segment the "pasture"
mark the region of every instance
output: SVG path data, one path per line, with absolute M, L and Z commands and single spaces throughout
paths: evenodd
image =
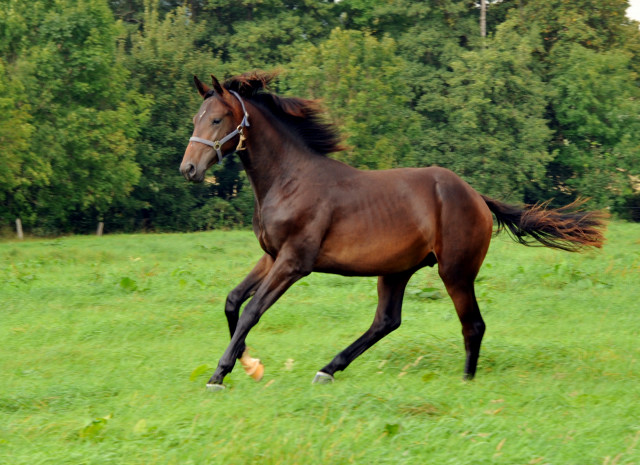
M 13 464 L 455 464 L 640 464 L 640 225 L 613 222 L 608 228 L 605 249 L 579 254 L 519 246 L 504 236 L 494 238 L 475 288 L 487 327 L 475 381 L 462 382 L 464 352 L 459 321 L 434 268 L 422 270 L 411 280 L 406 293 L 402 326 L 359 358 L 330 385 L 311 385 L 315 372 L 369 327 L 376 305 L 376 279 L 313 274 L 299 282 L 267 312 L 246 340 L 253 356 L 261 358 L 267 371 L 259 384 L 246 376 L 239 365 L 225 381 L 226 391 L 212 394 L 203 387 L 230 339 L 223 310 L 226 294 L 242 279 L 262 253 L 251 232 L 73 237 L 0 243 L 0 463 Z

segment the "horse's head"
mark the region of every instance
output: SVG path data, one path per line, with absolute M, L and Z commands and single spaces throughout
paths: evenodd
M 207 86 L 194 75 L 194 81 L 198 91 L 204 100 L 193 120 L 194 130 L 180 166 L 180 171 L 188 181 L 203 182 L 206 170 L 216 162 L 221 162 L 223 157 L 243 148 L 241 146 L 244 137 L 243 132 L 244 127 L 249 125 L 245 107 L 239 95 L 222 87 L 216 78 L 212 75 L 212 88 Z

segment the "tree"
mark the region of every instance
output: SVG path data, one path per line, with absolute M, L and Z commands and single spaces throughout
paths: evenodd
M 196 46 L 206 35 L 204 24 L 193 23 L 188 8 L 179 8 L 161 18 L 155 6 L 151 3 L 140 18 L 145 27 L 129 35 L 120 52 L 123 61 L 133 75 L 128 84 L 132 90 L 145 96 L 150 102 L 149 117 L 141 127 L 136 143 L 136 162 L 142 168 L 143 176 L 129 197 L 115 205 L 110 214 L 118 229 L 190 230 L 225 225 L 235 221 L 241 224 L 246 220 L 246 214 L 238 211 L 234 201 L 246 181 L 240 173 L 240 164 L 232 158 L 225 160 L 224 166 L 215 166 L 204 184 L 196 185 L 187 183 L 179 173 L 178 168 L 192 130 L 192 117 L 202 100 L 193 87 L 193 74 L 205 76 L 213 72 L 222 73 L 224 68 L 208 49 Z M 205 213 L 207 208 L 219 208 L 222 204 L 227 205 L 226 214 L 222 217 Z M 241 208 L 247 208 L 246 202 L 237 201 Z
M 638 72 L 640 68 L 640 30 L 625 17 L 626 0 L 603 2 L 592 0 L 569 1 L 563 0 L 546 1 L 530 0 L 521 2 L 521 7 L 510 11 L 509 23 L 516 30 L 537 31 L 545 47 L 537 54 L 538 74 L 544 82 L 549 82 L 549 93 L 546 118 L 554 136 L 549 140 L 549 152 L 554 156 L 547 165 L 546 181 L 538 188 L 531 190 L 529 200 L 537 200 L 541 197 L 555 197 L 554 202 L 560 204 L 573 200 L 577 196 L 591 197 L 594 206 L 620 206 L 633 191 L 632 184 L 640 162 L 638 158 Z
M 33 133 L 33 127 L 30 123 L 31 117 L 22 86 L 10 78 L 6 72 L 2 60 L 0 60 L 0 147 L 3 147 L 0 151 L 0 221 L 9 223 L 18 215 L 18 203 L 14 197 L 17 189 L 28 182 L 28 178 L 46 175 L 37 169 L 33 170 L 32 163 L 38 165 L 37 159 L 32 159 L 29 155 L 29 141 Z
M 210 0 L 198 16 L 199 21 L 204 22 L 211 46 L 216 56 L 228 65 L 227 69 L 233 74 L 239 74 L 255 68 L 269 68 L 281 66 L 292 59 L 300 45 L 307 45 L 324 39 L 336 23 L 335 17 L 332 12 L 335 6 L 333 1 L 301 0 Z
M 506 28 L 499 28 L 494 38 L 487 38 L 486 48 L 465 52 L 449 63 L 450 71 L 442 74 L 442 87 L 436 92 L 423 94 L 417 107 L 429 120 L 424 147 L 438 163 L 453 170 L 471 183 L 475 188 L 484 193 L 518 201 L 523 199 L 526 187 L 540 181 L 544 175 L 546 163 L 550 158 L 546 148 L 551 135 L 545 122 L 546 90 L 545 85 L 533 70 L 533 56 L 538 49 L 534 35 L 521 36 Z
M 625 38 L 628 21 L 625 16 L 628 5 L 628 0 L 520 0 L 520 7 L 511 9 L 511 17 L 530 25 L 534 25 L 543 39 L 546 50 L 552 52 L 558 45 L 560 49 L 576 44 L 596 50 L 603 50 L 623 46 Z
M 486 0 L 480 0 L 480 34 L 482 38 L 486 37 L 486 8 L 487 10 Z
M 592 197 L 595 204 L 601 206 L 620 204 L 623 197 L 632 194 L 633 179 L 640 174 L 640 89 L 637 85 L 634 73 L 630 72 L 630 55 L 622 51 L 599 52 L 574 44 L 567 52 L 567 56 L 554 68 L 551 83 L 554 92 L 553 109 L 557 126 L 555 144 L 557 155 L 553 172 L 556 176 L 556 182 L 566 186 L 575 195 Z
M 139 178 L 139 170 L 133 158 L 133 143 L 143 112 L 144 104 L 135 93 L 127 92 L 124 85 L 128 73 L 116 59 L 115 40 L 119 30 L 105 1 L 61 0 L 56 2 L 38 1 L 28 4 L 15 2 L 13 6 L 27 21 L 27 34 L 19 41 L 12 41 L 11 46 L 15 51 L 14 78 L 22 83 L 31 110 L 31 122 L 37 129 L 30 138 L 29 151 L 48 175 L 37 182 L 28 175 L 31 164 L 23 164 L 22 177 L 28 179 L 12 194 L 20 211 L 16 213 L 30 218 L 26 223 L 44 232 L 69 231 L 76 228 L 78 218 L 88 218 L 92 227 L 112 202 L 125 197 Z
M 594 205 L 622 209 L 635 202 L 640 206 L 639 139 L 640 30 L 625 17 L 627 0 L 487 0 L 486 38 L 478 26 L 480 2 L 453 0 L 340 0 L 30 0 L 4 0 L 0 6 L 0 220 L 7 222 L 19 215 L 26 226 L 45 232 L 92 230 L 98 217 L 107 220 L 109 229 L 187 230 L 249 224 L 253 199 L 240 164 L 233 156 L 212 170 L 204 185 L 189 185 L 176 171 L 191 131 L 191 117 L 201 100 L 191 86 L 192 75 L 225 77 L 258 68 L 284 70 L 274 89 L 277 93 L 323 99 L 330 118 L 343 133 L 348 150 L 334 156 L 362 168 L 441 165 L 453 169 L 483 193 L 532 203 L 552 197 L 557 205 L 581 195 L 591 196 Z
M 526 31 L 511 32 L 508 27 L 497 33 L 495 21 L 488 21 L 488 30 L 494 32 L 493 37 L 482 38 L 477 25 L 478 13 L 476 2 L 460 2 L 445 0 L 434 2 L 399 0 L 377 3 L 354 0 L 345 0 L 339 4 L 344 10 L 346 24 L 370 27 L 378 35 L 390 34 L 395 37 L 405 62 L 400 74 L 409 87 L 409 106 L 422 117 L 421 132 L 414 145 L 415 161 L 417 165 L 437 164 L 454 170 L 482 192 L 521 201 L 528 185 L 534 184 L 544 177 L 544 167 L 549 158 L 547 146 L 550 135 L 545 122 L 546 86 L 539 76 L 535 56 L 542 48 L 535 35 Z M 503 7 L 497 4 L 490 6 L 498 8 L 497 17 L 504 17 Z
M 404 61 L 397 56 L 395 41 L 388 37 L 379 40 L 367 33 L 350 30 L 334 29 L 327 40 L 318 45 L 305 48 L 289 66 L 290 72 L 284 79 L 287 91 L 294 95 L 305 96 L 309 98 L 321 98 L 328 108 L 331 120 L 346 136 L 347 150 L 334 156 L 356 167 L 371 168 L 385 168 L 415 164 L 414 142 L 419 133 L 419 119 L 407 106 L 410 99 L 410 90 L 402 75 Z

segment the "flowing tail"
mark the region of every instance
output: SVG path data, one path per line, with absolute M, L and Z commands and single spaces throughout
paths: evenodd
M 574 252 L 589 247 L 602 247 L 604 240 L 603 230 L 606 226 L 605 219 L 607 215 L 601 212 L 585 211 L 579 208 L 584 204 L 584 200 L 578 200 L 564 207 L 556 209 L 548 208 L 548 202 L 521 207 L 506 204 L 482 195 L 485 202 L 497 219 L 498 229 L 496 233 L 506 229 L 509 235 L 518 243 L 529 246 L 535 245 L 534 240 L 544 246 Z

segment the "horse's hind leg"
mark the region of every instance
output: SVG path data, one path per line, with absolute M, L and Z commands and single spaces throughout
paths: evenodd
M 483 200 L 476 194 L 471 194 L 470 188 L 462 186 L 455 188 L 449 187 L 449 191 L 444 191 L 440 194 L 447 207 L 442 209 L 442 228 L 434 251 L 438 259 L 438 272 L 453 302 L 462 326 L 466 355 L 464 374 L 466 379 L 472 379 L 475 375 L 485 327 L 475 295 L 474 282 L 488 250 L 492 232 L 493 222 L 491 214 Z
M 385 336 L 400 326 L 401 322 L 401 309 L 405 288 L 412 274 L 407 272 L 402 274 L 386 276 L 379 276 L 378 281 L 378 304 L 374 320 L 371 326 L 364 334 L 348 347 L 337 355 L 330 363 L 320 370 L 314 379 L 314 383 L 319 382 L 329 382 L 333 380 L 333 374 L 337 371 L 342 371 L 356 358 Z
M 480 350 L 481 344 L 485 330 L 485 324 L 480 313 L 479 307 L 475 295 L 473 281 L 451 282 L 445 281 L 446 288 L 454 303 L 459 318 L 462 325 L 462 332 L 464 339 L 466 358 L 464 373 L 465 379 L 471 379 L 475 376 Z

